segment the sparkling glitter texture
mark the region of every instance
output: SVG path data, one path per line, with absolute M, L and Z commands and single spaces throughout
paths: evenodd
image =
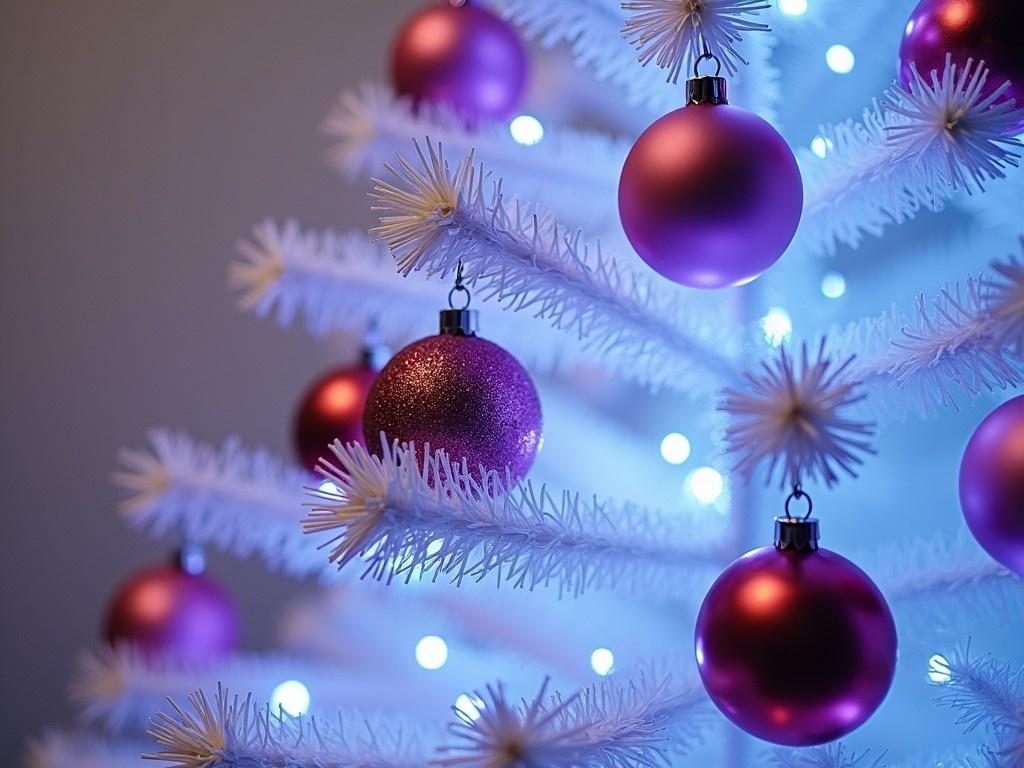
M 542 423 L 539 399 L 530 377 L 514 357 L 497 345 L 479 337 L 444 334 L 418 340 L 398 352 L 378 376 L 368 396 L 363 421 L 367 447 L 372 450 L 380 451 L 379 433 L 384 432 L 390 441 L 415 442 L 418 453 L 428 442 L 432 450 L 443 449 L 453 458 L 465 458 L 471 468 L 482 467 L 502 471 L 508 467 L 513 477 L 520 478 L 527 473 L 542 443 Z

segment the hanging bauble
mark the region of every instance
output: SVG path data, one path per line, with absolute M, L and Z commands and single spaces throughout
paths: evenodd
M 618 194 L 620 219 L 632 246 L 648 265 L 668 279 L 690 287 L 711 289 L 744 284 L 756 278 L 778 260 L 793 238 L 800 219 L 803 196 L 801 176 L 793 154 L 779 132 L 756 114 L 727 104 L 725 79 L 717 77 L 697 77 L 687 82 L 687 106 L 663 116 L 646 129 L 630 150 L 621 173 Z
M 731 721 L 754 736 L 782 745 L 809 746 L 838 739 L 864 723 L 884 700 L 893 679 L 897 647 L 895 624 L 885 600 L 869 577 L 844 557 L 817 547 L 818 528 L 816 519 L 776 518 L 776 545 L 754 550 L 735 561 L 718 578 L 704 599 L 696 624 L 696 656 L 701 679 L 713 702 Z
M 515 30 L 507 23 L 485 8 L 472 3 L 440 2 L 420 9 L 407 19 L 394 40 L 391 57 L 391 74 L 393 86 L 398 94 L 411 97 L 415 103 L 425 102 L 446 105 L 471 123 L 510 117 L 518 108 L 524 92 L 527 74 L 527 60 L 523 45 Z
M 108 604 L 104 628 L 105 639 L 112 644 L 128 643 L 146 654 L 193 664 L 206 664 L 235 651 L 238 645 L 239 621 L 233 602 L 224 590 L 201 573 L 193 550 L 178 558 L 176 563 L 143 569 L 132 574 L 119 586 Z
M 539 398 L 530 377 L 520 363 L 502 347 L 476 336 L 477 314 L 473 309 L 450 309 L 441 311 L 441 333 L 416 341 L 399 351 L 379 374 L 370 391 L 364 414 L 364 431 L 368 448 L 379 453 L 381 431 L 389 441 L 414 442 L 418 451 L 428 442 L 432 451 L 442 449 L 454 460 L 466 459 L 469 470 L 510 470 L 514 479 L 526 475 L 542 443 L 542 424 Z
M 962 459 L 959 478 L 960 502 L 966 522 L 974 537 L 993 558 L 1017 574 L 1024 576 L 1024 395 L 1020 395 L 999 406 L 983 420 L 970 438 Z
M 961 70 L 971 58 L 976 63 L 983 60 L 990 73 L 981 93 L 987 96 L 1009 79 L 1011 85 L 1002 98 L 1013 98 L 1019 108 L 1024 102 L 1024 47 L 1020 42 L 1020 33 L 1024 25 L 1024 4 L 1018 0 L 922 0 L 913 11 L 906 25 L 899 53 L 900 78 L 904 88 L 913 83 L 912 62 L 925 81 L 930 82 L 930 72 L 935 69 L 941 78 L 948 52 L 953 62 Z M 1024 128 L 1024 119 L 1017 127 Z
M 378 347 L 368 347 L 357 364 L 333 369 L 318 378 L 306 391 L 299 402 L 294 419 L 293 440 L 297 456 L 302 466 L 311 470 L 316 467 L 321 456 L 330 456 L 328 446 L 337 439 L 343 443 L 356 442 L 363 444 L 363 412 L 367 396 L 379 369 L 382 356 Z

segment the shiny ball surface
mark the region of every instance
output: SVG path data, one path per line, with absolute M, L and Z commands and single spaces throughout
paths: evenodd
M 364 416 L 365 441 L 370 450 L 380 451 L 380 433 L 384 431 L 389 441 L 414 442 L 419 453 L 428 442 L 432 451 L 442 449 L 454 460 L 465 458 L 471 471 L 482 467 L 503 472 L 507 466 L 515 479 L 526 475 L 542 443 L 542 424 L 539 398 L 530 377 L 517 360 L 500 346 L 479 337 L 442 334 L 421 339 L 400 350 L 380 373 L 369 394 Z
M 696 655 L 701 679 L 714 704 L 735 724 L 756 737 L 781 745 L 808 746 L 835 740 L 857 728 L 873 714 L 887 694 L 894 675 L 897 649 L 896 627 L 886 601 L 872 581 L 850 561 L 830 551 L 798 552 L 766 547 L 748 553 L 731 564 L 714 583 L 701 606 L 696 627 Z
M 913 11 L 906 25 L 899 52 L 900 80 L 906 88 L 913 80 L 910 64 L 914 63 L 920 75 L 929 83 L 931 70 L 936 70 L 941 78 L 947 52 L 952 53 L 952 62 L 962 68 L 970 57 L 977 63 L 982 59 L 990 72 L 982 92 L 986 97 L 1008 79 L 1012 83 L 1002 98 L 1013 98 L 1018 107 L 1024 105 L 1024 48 L 1019 40 L 1024 25 L 1024 4 L 1017 0 L 922 0 Z M 1024 119 L 1017 128 L 1024 129 Z
M 1024 577 L 1024 394 L 1013 398 L 997 408 L 984 419 L 971 436 L 962 458 L 959 477 L 959 491 L 961 507 L 967 524 L 976 540 L 996 561 Z
M 186 663 L 205 664 L 234 652 L 238 647 L 239 621 L 235 607 L 228 594 L 214 582 L 201 574 L 192 574 L 170 565 L 141 570 L 131 575 L 117 590 L 108 605 L 104 630 L 105 639 L 110 643 L 128 643 L 148 655 L 171 658 Z
M 414 103 L 425 102 L 446 105 L 469 122 L 504 119 L 512 116 L 521 103 L 527 80 L 527 59 L 523 45 L 513 27 L 486 9 L 474 4 L 455 7 L 445 1 L 424 7 L 413 13 L 401 27 L 393 43 L 391 58 L 391 77 L 396 93 L 413 98 Z
M 620 219 L 632 246 L 648 265 L 669 280 L 695 288 L 713 289 L 744 284 L 756 278 L 780 258 L 794 236 L 801 216 L 803 196 L 802 179 L 791 149 L 772 126 L 752 112 L 728 105 L 690 105 L 663 116 L 646 129 L 630 150 L 621 173 L 618 194 Z
M 359 364 L 331 370 L 312 383 L 300 400 L 294 417 L 293 440 L 296 454 L 303 467 L 312 470 L 316 467 L 321 456 L 331 457 L 328 447 L 336 438 L 343 443 L 357 442 L 363 444 L 363 412 L 367 396 L 376 377 L 376 371 L 369 365 Z

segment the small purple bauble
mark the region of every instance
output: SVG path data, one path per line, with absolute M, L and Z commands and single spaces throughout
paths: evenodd
M 930 72 L 935 69 L 941 78 L 947 53 L 952 54 L 952 62 L 961 68 L 971 59 L 976 63 L 983 60 L 990 73 L 981 93 L 986 97 L 1006 81 L 1011 81 L 1011 85 L 1001 98 L 1014 99 L 1018 107 L 1024 106 L 1024 49 L 1020 37 L 1024 28 L 1024 3 L 1019 0 L 922 0 L 913 11 L 906 25 L 899 53 L 900 80 L 906 88 L 914 81 L 910 66 L 912 62 L 926 82 L 931 82 Z M 1016 126 L 1024 130 L 1024 117 Z
M 424 102 L 447 105 L 470 123 L 507 118 L 514 114 L 522 100 L 527 76 L 527 57 L 515 29 L 485 8 L 472 4 L 456 7 L 446 1 L 422 8 L 409 17 L 399 31 L 393 44 L 391 59 L 392 81 L 397 94 L 411 97 L 415 103 Z
M 364 413 L 364 429 L 367 447 L 380 453 L 380 432 L 385 433 L 389 442 L 415 442 L 418 454 L 428 442 L 432 451 L 442 449 L 455 461 L 465 458 L 471 471 L 482 467 L 503 472 L 507 466 L 515 479 L 526 475 L 543 441 L 540 401 L 528 373 L 513 356 L 496 344 L 476 336 L 443 334 L 418 340 L 398 352 L 379 374 L 369 393 Z
M 885 600 L 873 582 L 851 562 L 829 550 L 787 551 L 768 546 L 748 553 L 731 564 L 714 583 L 702 604 L 696 626 L 696 656 L 701 678 L 712 701 L 736 725 L 756 737 L 781 745 L 808 746 L 835 740 L 856 729 L 876 711 L 889 690 L 895 671 L 897 639 L 894 621 Z
M 966 523 L 979 544 L 996 560 L 1019 575 L 1024 576 L 1024 395 L 1020 395 L 999 406 L 983 420 L 971 437 L 963 455 L 959 477 L 960 502 Z
M 105 638 L 110 643 L 129 643 L 146 654 L 192 664 L 207 664 L 235 651 L 238 644 L 239 622 L 236 610 L 229 596 L 215 583 L 201 574 L 191 574 L 171 564 L 142 570 L 130 576 L 118 589 L 108 605 L 105 623 Z
M 691 104 L 661 117 L 643 132 L 629 152 L 620 176 L 618 196 L 620 219 L 632 246 L 648 265 L 670 280 L 690 287 L 711 289 L 740 285 L 756 278 L 778 260 L 796 233 L 802 210 L 803 190 L 799 169 L 790 148 L 774 128 L 752 112 L 725 104 Z

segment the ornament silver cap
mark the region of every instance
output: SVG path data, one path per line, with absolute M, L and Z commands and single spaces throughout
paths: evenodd
M 439 332 L 443 335 L 475 336 L 479 325 L 479 314 L 477 310 L 464 308 L 460 309 L 450 308 L 440 310 Z
M 814 551 L 818 550 L 819 532 L 819 524 L 817 518 L 796 518 L 784 516 L 775 517 L 774 545 L 776 549 L 783 551 L 794 551 L 801 552 Z
M 725 78 L 716 75 L 712 76 L 699 76 L 691 78 L 686 81 L 686 104 L 728 104 L 727 91 L 727 82 Z

